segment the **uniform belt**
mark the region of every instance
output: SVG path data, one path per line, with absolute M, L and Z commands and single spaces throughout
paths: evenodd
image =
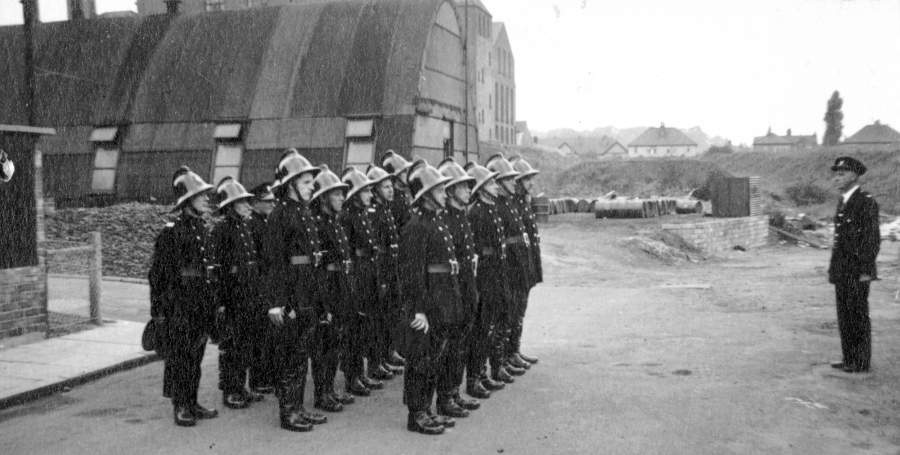
M 204 269 L 183 268 L 180 273 L 181 277 L 197 277 L 204 278 L 210 276 L 215 266 L 208 266 Z
M 505 245 L 523 243 L 527 243 L 527 234 L 522 234 L 504 239 L 502 243 Z
M 242 266 L 235 265 L 231 267 L 230 272 L 232 274 L 236 274 L 241 270 L 243 269 L 250 270 L 254 269 L 256 267 L 257 263 L 256 261 L 249 261 L 246 265 L 242 265 Z
M 486 257 L 493 256 L 498 254 L 498 252 L 497 248 L 489 247 L 485 247 L 482 251 L 482 255 Z
M 457 261 L 452 260 L 445 264 L 428 264 L 427 269 L 428 273 L 436 274 L 447 273 L 453 275 L 457 275 L 459 272 L 459 265 Z
M 349 261 L 338 262 L 334 262 L 326 264 L 325 267 L 326 270 L 332 272 L 340 272 L 349 273 L 353 261 Z
M 311 256 L 307 255 L 301 256 L 291 256 L 291 265 L 308 265 L 312 264 L 314 260 Z

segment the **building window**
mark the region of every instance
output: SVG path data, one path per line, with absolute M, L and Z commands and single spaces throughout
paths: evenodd
M 348 119 L 345 133 L 347 144 L 345 166 L 353 166 L 364 172 L 366 167 L 374 161 L 375 144 L 374 129 L 374 119 L 371 118 L 367 119 Z
M 492 54 L 493 53 L 489 52 L 489 66 L 492 66 Z
M 454 121 L 445 120 L 443 123 L 443 144 L 444 156 L 445 158 L 453 156 L 454 148 Z
M 115 127 L 103 127 L 94 129 L 91 134 L 90 139 L 95 148 L 95 154 L 92 175 L 91 190 L 96 193 L 115 192 L 115 187 L 117 167 L 120 150 L 119 140 L 119 128 Z
M 224 178 L 229 176 L 239 181 L 243 153 L 242 132 L 243 129 L 241 124 L 217 124 L 214 129 L 213 136 L 216 141 L 216 147 L 213 162 L 212 183 L 216 185 Z
M 224 0 L 205 0 L 205 9 L 207 12 L 218 11 L 223 11 L 224 7 Z
M 492 102 L 493 96 L 489 94 L 489 108 L 492 109 L 493 107 Z

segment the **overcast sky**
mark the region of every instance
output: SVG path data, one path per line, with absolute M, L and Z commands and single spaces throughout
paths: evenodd
M 699 125 L 706 133 L 730 138 L 734 143 L 752 143 L 752 137 L 764 135 L 769 127 L 781 135 L 790 127 L 794 134 L 823 134 L 825 105 L 834 90 L 839 90 L 844 101 L 844 134 L 848 136 L 877 119 L 900 130 L 900 0 L 482 0 L 497 21 L 505 22 L 516 62 L 517 116 L 535 130 L 567 127 L 582 131 L 604 126 L 628 127 L 665 125 L 686 128 Z M 42 21 L 65 20 L 65 0 L 39 0 Z M 21 22 L 20 0 L 0 0 L 0 24 Z M 133 0 L 97 0 L 98 12 L 135 9 Z

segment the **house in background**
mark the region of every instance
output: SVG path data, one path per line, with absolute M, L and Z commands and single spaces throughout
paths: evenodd
M 518 121 L 515 123 L 516 133 L 516 140 L 515 145 L 522 146 L 534 146 L 535 144 L 528 127 L 527 122 L 523 121 Z
M 315 163 L 325 163 L 339 172 L 345 165 L 366 166 L 390 148 L 409 158 L 416 154 L 435 165 L 448 155 L 462 162 L 477 159 L 477 140 L 474 122 L 466 123 L 466 88 L 462 33 L 453 4 L 444 0 L 308 0 L 285 6 L 190 14 L 164 14 L 126 18 L 103 18 L 39 24 L 36 30 L 36 126 L 55 128 L 58 135 L 42 137 L 36 146 L 43 152 L 45 194 L 60 199 L 172 199 L 171 172 L 185 164 L 214 185 L 224 176 L 236 176 L 247 188 L 272 179 L 277 161 L 285 149 L 293 146 Z M 0 124 L 26 124 L 24 108 L 22 26 L 0 27 L 0 88 Z
M 861 130 L 844 140 L 843 145 L 859 149 L 894 150 L 900 148 L 900 133 L 893 129 L 888 124 L 882 124 L 876 120 L 873 124 L 865 126 Z
M 691 139 L 684 133 L 676 128 L 666 127 L 664 123 L 658 128 L 654 127 L 649 128 L 634 140 L 628 144 L 628 156 L 633 158 L 636 157 L 667 157 L 671 156 L 686 157 L 697 156 L 699 152 L 697 143 Z
M 785 136 L 779 136 L 773 133 L 770 128 L 766 135 L 754 138 L 752 151 L 757 152 L 781 152 L 804 151 L 814 150 L 818 145 L 817 134 L 807 135 L 793 135 L 790 128 Z
M 627 150 L 623 145 L 613 138 L 606 136 L 600 137 L 588 137 L 554 138 L 540 139 L 538 144 L 557 149 L 562 155 L 573 155 L 605 159 L 621 159 L 627 157 Z

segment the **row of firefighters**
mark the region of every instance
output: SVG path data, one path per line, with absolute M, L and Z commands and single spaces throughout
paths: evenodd
M 449 158 L 436 168 L 417 158 L 410 162 L 390 150 L 364 173 L 350 166 L 339 177 L 325 166 L 315 166 L 292 148 L 281 157 L 273 183 L 248 191 L 233 178 L 224 178 L 215 188 L 184 166 L 173 175 L 178 217 L 157 236 L 150 273 L 151 311 L 157 332 L 156 348 L 165 359 L 163 394 L 172 400 L 176 425 L 193 427 L 199 419 L 217 417 L 217 411 L 203 407 L 196 401 L 207 338 L 219 343 L 219 385 L 227 408 L 244 409 L 273 391 L 278 399 L 281 428 L 307 432 L 328 418 L 304 407 L 304 389 L 311 362 L 315 408 L 333 413 L 383 387 L 383 381 L 404 373 L 403 403 L 408 407 L 408 430 L 437 435 L 480 406 L 479 400 L 502 388 L 538 361 L 519 352 L 529 292 L 542 278 L 539 237 L 529 198 L 536 170 L 520 156 L 493 155 L 484 166 L 469 162 L 464 168 Z M 338 369 L 343 372 L 346 394 L 334 388 Z M 222 215 L 208 227 L 210 210 Z M 460 395 L 463 383 L 470 399 Z M 219 201 L 211 210 L 210 195 Z

